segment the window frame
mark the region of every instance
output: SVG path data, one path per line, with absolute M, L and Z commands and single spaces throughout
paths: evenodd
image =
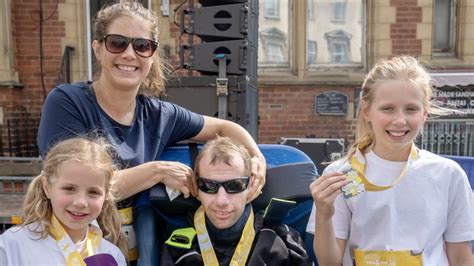
M 433 21 L 432 44 L 431 48 L 432 52 L 432 57 L 436 59 L 437 58 L 441 58 L 450 57 L 452 58 L 456 57 L 457 36 L 458 24 L 458 16 L 457 12 L 458 8 L 458 4 L 459 4 L 457 0 L 453 0 L 449 1 L 450 3 L 450 7 L 449 14 L 450 12 L 449 23 L 448 37 L 449 47 L 447 51 L 441 51 L 435 48 L 435 34 L 437 30 L 436 23 L 437 19 L 441 17 L 436 14 L 436 5 L 438 1 L 434 0 L 433 3 Z
M 285 63 L 285 59 L 283 49 L 284 51 L 284 48 L 282 44 L 274 42 L 267 42 L 268 48 L 272 47 L 272 49 L 268 49 L 269 52 L 265 55 L 268 57 L 267 60 L 270 64 L 273 63 L 279 64 L 281 63 Z M 277 57 L 282 60 L 274 60 L 272 61 L 268 60 L 268 58 L 275 58 Z
M 259 30 L 258 34 L 259 44 L 259 53 L 260 51 L 264 54 L 259 55 L 265 60 L 261 61 L 258 61 L 258 69 L 259 74 L 269 73 L 276 72 L 288 72 L 292 67 L 292 56 L 293 34 L 291 31 L 294 22 L 292 20 L 291 16 L 292 4 L 293 0 L 289 0 L 288 5 L 287 15 L 288 17 L 288 27 L 286 31 L 281 31 L 276 24 L 281 23 L 281 20 L 279 21 L 269 18 L 271 26 L 262 30 Z M 278 45 L 282 47 L 283 54 L 285 61 L 280 63 L 276 62 L 271 62 L 265 61 L 267 54 L 265 51 L 268 47 L 267 43 L 272 43 Z M 273 35 L 270 33 L 279 31 L 283 34 L 275 34 Z M 286 38 L 285 41 L 281 41 L 283 36 Z M 280 19 L 282 14 L 280 10 Z
M 336 42 L 332 42 L 330 46 L 331 50 L 331 63 L 333 64 L 350 62 L 350 60 L 348 54 L 348 46 L 349 46 L 348 42 L 342 41 L 334 41 Z M 335 60 L 336 57 L 340 57 L 342 59 L 339 61 Z
M 317 41 L 311 40 L 307 40 L 307 47 L 308 47 L 306 55 L 307 55 L 307 64 L 310 65 L 315 64 L 315 63 L 317 59 L 317 51 L 318 53 Z M 310 57 L 310 49 L 308 48 L 312 46 L 314 49 L 314 51 L 313 51 L 311 56 Z M 311 57 L 314 57 L 313 64 L 309 63 L 310 60 L 308 59 Z M 313 45 L 310 45 L 311 44 Z
M 368 62 L 367 56 L 369 47 L 367 47 L 369 30 L 368 28 L 369 22 L 368 9 L 371 7 L 368 0 L 361 0 L 361 25 L 360 62 L 339 64 L 324 63 L 314 64 L 308 64 L 308 59 L 307 42 L 316 40 L 308 39 L 307 10 L 308 1 L 294 0 L 289 0 L 289 53 L 290 51 L 288 66 L 279 66 L 263 64 L 260 61 L 258 67 L 259 83 L 266 84 L 281 83 L 292 83 L 297 82 L 303 84 L 309 83 L 316 84 L 329 81 L 343 84 L 352 83 L 359 78 L 363 79 L 365 75 Z M 318 43 L 318 50 L 322 49 Z M 263 23 L 259 22 L 260 26 Z
M 339 1 L 335 1 L 331 2 L 331 22 L 336 23 L 343 23 L 346 21 L 346 17 L 347 1 L 345 0 L 337 0 Z M 342 13 L 342 17 L 340 19 L 338 16 L 340 12 L 336 12 L 338 11 L 338 7 L 342 7 L 343 11 Z
M 362 11 L 361 16 L 361 40 L 362 40 L 360 49 L 361 49 L 361 62 L 353 62 L 343 63 L 325 63 L 309 64 L 305 61 L 306 66 L 308 70 L 308 75 L 318 75 L 318 73 L 339 72 L 354 72 L 363 73 L 366 69 L 368 60 L 367 58 L 368 50 L 367 43 L 369 19 L 367 15 L 368 11 L 368 0 L 361 0 L 361 7 Z M 349 41 L 347 49 L 349 52 L 351 49 L 350 42 Z M 307 58 L 307 49 L 305 49 L 305 55 Z M 307 35 L 305 35 L 306 41 L 307 39 Z M 305 32 L 308 31 L 306 27 Z M 347 0 L 342 0 L 345 2 Z
M 265 0 L 264 2 L 263 0 L 264 8 L 264 17 L 268 19 L 280 19 L 280 0 Z M 267 3 L 272 3 L 273 7 L 274 8 L 269 8 L 267 7 Z M 269 12 L 270 11 L 272 12 Z
M 307 13 L 306 11 L 307 17 L 307 19 L 312 21 L 313 20 L 315 19 L 314 11 L 314 7 L 313 0 L 307 0 L 306 3 L 306 7 Z

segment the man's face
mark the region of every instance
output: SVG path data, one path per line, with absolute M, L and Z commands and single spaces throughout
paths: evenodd
M 217 193 L 213 194 L 206 193 L 200 190 L 198 192 L 198 198 L 203 206 L 207 217 L 216 228 L 221 229 L 225 229 L 230 227 L 235 224 L 242 215 L 247 202 L 248 188 L 241 192 L 240 193 L 230 194 L 226 192 L 223 186 L 220 186 Z M 243 177 L 245 171 L 243 158 L 234 155 L 230 166 L 222 162 L 217 162 L 213 165 L 210 164 L 211 159 L 209 155 L 205 154 L 199 164 L 200 173 L 200 177 L 210 180 L 219 181 L 226 181 Z

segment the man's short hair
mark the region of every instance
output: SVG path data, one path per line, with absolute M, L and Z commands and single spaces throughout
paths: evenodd
M 214 165 L 219 162 L 224 163 L 228 165 L 232 165 L 232 160 L 236 157 L 242 157 L 244 164 L 244 171 L 243 175 L 250 177 L 251 173 L 251 159 L 250 155 L 248 151 L 244 146 L 230 138 L 226 137 L 217 136 L 216 138 L 208 142 L 204 145 L 196 159 L 195 164 L 195 172 L 196 176 L 200 176 L 200 163 L 203 157 L 207 154 L 209 154 L 211 159 L 210 164 Z

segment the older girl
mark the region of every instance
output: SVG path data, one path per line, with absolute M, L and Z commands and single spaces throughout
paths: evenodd
M 429 113 L 439 113 L 441 109 L 430 106 L 431 90 L 429 75 L 414 57 L 402 56 L 378 63 L 368 74 L 363 85 L 358 116 L 356 140 L 345 158 L 330 165 L 318 179 L 311 184 L 310 188 L 315 204 L 308 226 L 307 231 L 314 234 L 314 250 L 320 265 L 432 265 L 472 265 L 471 241 L 474 237 L 474 227 L 473 198 L 466 174 L 459 165 L 452 161 L 427 151 L 418 149 L 414 144 L 414 139 L 421 131 Z

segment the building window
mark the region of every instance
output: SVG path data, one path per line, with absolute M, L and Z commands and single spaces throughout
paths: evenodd
M 331 65 L 341 65 L 344 67 L 359 68 L 363 66 L 363 62 L 365 19 L 365 0 L 353 0 L 349 1 L 337 0 L 311 0 L 314 10 L 314 21 L 307 20 L 306 25 L 306 30 L 307 34 L 306 39 L 308 43 L 306 52 L 307 64 L 313 67 L 331 67 Z M 317 54 L 313 56 L 311 40 L 315 48 L 317 43 Z M 351 10 L 351 12 L 346 12 L 346 10 Z
M 308 44 L 307 51 L 307 64 L 310 65 L 314 64 L 316 63 L 317 55 L 317 42 L 310 40 L 308 40 L 307 46 Z
M 268 43 L 267 54 L 266 53 L 267 61 L 270 62 L 281 63 L 285 61 L 284 56 L 283 50 L 283 46 L 281 44 L 275 43 Z
M 314 15 L 313 0 L 307 0 L 307 19 L 310 20 L 314 20 Z
M 455 51 L 454 47 L 455 47 L 456 18 L 456 1 L 448 0 L 435 0 L 434 15 L 433 47 L 433 56 L 454 56 Z
M 280 16 L 280 7 L 279 0 L 265 0 L 264 3 L 264 14 L 265 18 L 267 18 L 278 19 Z
M 280 1 L 280 19 L 265 18 L 265 5 L 268 1 L 260 0 L 259 13 L 262 14 L 259 18 L 258 47 L 258 63 L 260 76 L 269 80 L 280 73 L 299 79 L 312 79 L 324 72 L 340 72 L 344 75 L 353 71 L 363 71 L 365 62 L 366 50 L 365 40 L 367 23 L 366 0 L 294 0 Z M 345 22 L 333 22 L 334 17 Z
M 287 46 L 287 34 L 275 27 L 263 30 L 259 33 L 260 44 L 263 52 L 263 58 L 259 57 L 260 63 L 267 64 L 273 64 L 275 63 L 280 65 L 288 61 L 286 58 L 288 57 L 286 51 L 285 47 Z
M 350 62 L 348 55 L 348 44 L 344 42 L 338 43 L 340 42 L 333 42 L 331 46 L 331 62 L 334 63 L 346 63 Z
M 290 29 L 291 25 L 290 18 L 290 11 L 291 1 L 284 1 L 280 7 L 280 1 L 273 1 L 265 0 L 260 6 L 259 14 L 265 14 L 269 3 L 277 3 L 279 19 L 274 19 L 273 17 L 261 16 L 259 18 L 258 47 L 258 63 L 259 67 L 268 68 L 283 68 L 287 69 L 290 65 Z
M 339 0 L 334 0 L 331 5 L 331 9 L 332 13 L 331 14 L 331 18 L 332 22 L 345 22 L 346 15 L 346 1 L 344 0 L 343 1 Z
M 351 34 L 341 30 L 337 30 L 324 34 L 328 44 L 331 61 L 331 63 L 351 63 L 350 56 L 350 39 L 352 38 Z

